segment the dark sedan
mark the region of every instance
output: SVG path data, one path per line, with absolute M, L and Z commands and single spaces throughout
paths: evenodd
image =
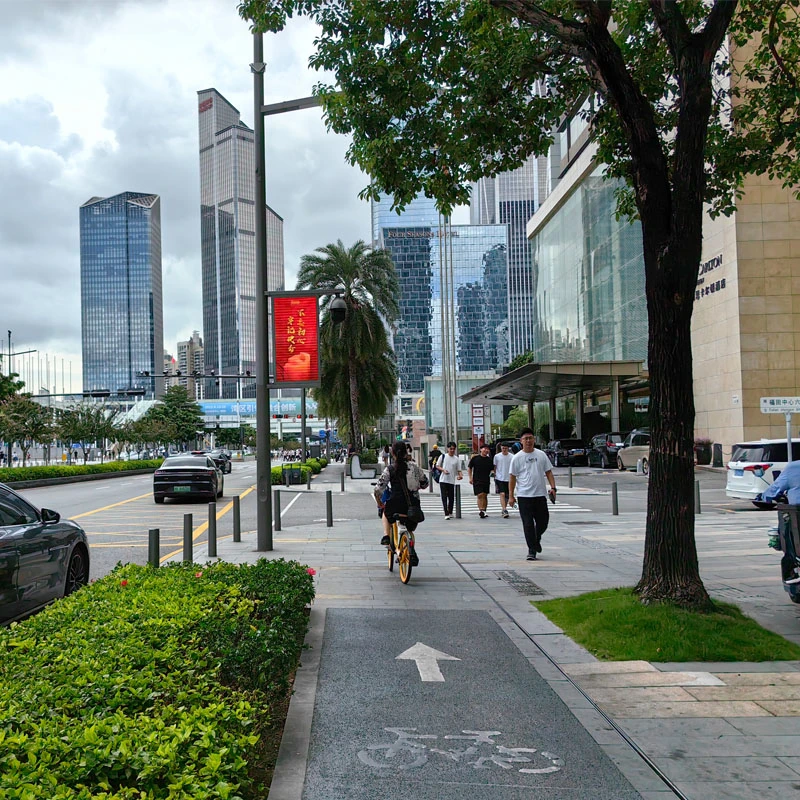
M 69 594 L 88 583 L 89 575 L 89 552 L 87 538 L 82 528 L 74 522 L 61 519 L 57 512 L 49 509 L 38 509 L 6 485 L 0 484 L 0 623 L 5 624 L 28 615 L 56 599 Z
M 154 473 L 153 494 L 155 503 L 163 503 L 166 497 L 178 498 L 201 497 L 211 501 L 223 495 L 224 487 L 224 478 L 220 469 L 209 455 L 183 454 L 168 457 Z
M 618 452 L 625 438 L 625 434 L 618 432 L 611 432 L 597 435 L 590 440 L 589 461 L 590 466 L 597 465 L 604 469 L 617 466 L 617 458 Z
M 229 474 L 232 470 L 232 464 L 230 455 L 227 451 L 219 449 L 210 451 L 208 455 L 214 460 L 216 464 L 224 474 Z
M 544 450 L 553 465 L 557 467 L 564 466 L 588 465 L 588 448 L 585 442 L 579 439 L 563 439 L 549 442 Z

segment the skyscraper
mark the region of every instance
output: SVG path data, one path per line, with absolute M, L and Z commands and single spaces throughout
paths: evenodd
M 163 378 L 157 377 L 163 370 L 163 326 L 160 200 L 159 195 L 125 192 L 108 198 L 94 197 L 80 207 L 81 304 L 82 326 L 83 391 L 107 390 L 113 393 L 135 387 L 144 388 L 149 396 L 159 396 L 163 391 Z M 139 377 L 143 371 L 154 377 Z
M 198 92 L 201 217 L 201 242 L 204 350 L 206 373 L 241 375 L 249 371 L 255 376 L 256 327 L 255 168 L 254 133 L 241 121 L 239 111 L 214 88 Z M 267 208 L 268 250 L 267 256 L 269 288 L 271 292 L 283 288 L 284 280 L 282 218 Z M 206 396 L 228 398 L 255 396 L 255 381 L 223 380 L 207 380 Z
M 195 373 L 203 373 L 205 367 L 204 362 L 204 352 L 203 341 L 198 331 L 193 331 L 191 338 L 177 343 L 177 368 L 181 375 L 178 380 L 178 385 L 185 386 L 190 396 L 198 400 L 203 399 L 204 381 L 196 379 Z
M 547 160 L 532 155 L 520 168 L 489 178 L 482 178 L 473 185 L 470 207 L 470 220 L 472 224 L 509 224 L 508 275 L 508 320 L 509 358 L 513 359 L 517 355 L 535 347 L 534 336 L 535 325 L 534 312 L 535 281 L 531 249 L 526 234 L 526 224 L 546 195 L 546 187 L 541 186 L 542 170 L 546 168 Z

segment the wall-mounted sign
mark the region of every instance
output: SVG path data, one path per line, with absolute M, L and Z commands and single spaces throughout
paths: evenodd
M 284 387 L 307 387 L 320 386 L 319 356 L 318 296 L 314 294 L 288 293 L 272 295 L 273 323 L 273 336 L 275 359 L 275 374 L 274 385 Z

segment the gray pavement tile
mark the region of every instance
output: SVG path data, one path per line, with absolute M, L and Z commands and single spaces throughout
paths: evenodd
M 726 782 L 735 781 L 746 783 L 768 781 L 784 781 L 797 780 L 799 774 L 775 757 L 765 757 L 717 756 L 694 758 L 685 753 L 671 757 L 658 757 L 655 762 L 675 780 L 679 775 L 681 783 L 716 781 Z
M 745 718 L 726 718 L 726 722 L 739 731 L 747 735 L 767 737 L 787 735 L 792 736 L 800 736 L 800 717 L 749 717 Z
M 730 736 L 704 737 L 692 736 L 690 745 L 687 736 L 665 735 L 652 731 L 646 734 L 637 734 L 634 738 L 638 745 L 653 758 L 664 757 L 678 759 L 685 759 L 761 757 L 775 757 L 794 756 L 800 753 L 800 736 L 787 735 L 751 736 L 736 734 Z
M 783 763 L 788 766 L 800 775 L 800 756 L 794 756 L 788 757 L 781 754 L 778 759 Z M 795 752 L 800 752 L 796 749 Z
M 792 661 L 771 661 L 767 662 L 669 662 L 658 663 L 653 662 L 652 666 L 659 670 L 671 672 L 676 671 L 707 671 L 713 673 L 739 673 L 796 671 L 800 662 Z
M 600 744 L 602 750 L 607 754 L 638 792 L 661 791 L 665 788 L 665 783 L 628 744 Z
M 741 718 L 733 719 L 709 718 L 671 719 L 660 718 L 656 719 L 649 718 L 641 719 L 628 718 L 618 722 L 630 735 L 637 737 L 647 734 L 680 737 L 693 740 L 705 737 L 733 736 L 745 732 L 741 730 L 736 723 L 762 722 L 766 724 L 771 720 L 763 718 Z M 758 730 L 752 731 L 757 734 Z
M 798 798 L 797 781 L 784 781 L 776 779 L 771 779 L 760 782 L 740 782 L 736 781 L 700 782 L 677 781 L 678 788 L 692 800 L 765 800 L 765 798 Z
M 545 652 L 560 664 L 584 663 L 597 661 L 594 656 L 563 634 L 541 634 L 533 636 L 534 642 Z

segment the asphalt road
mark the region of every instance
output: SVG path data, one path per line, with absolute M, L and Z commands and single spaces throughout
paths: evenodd
M 152 475 L 132 475 L 128 477 L 31 489 L 21 492 L 37 506 L 51 508 L 81 524 L 88 534 L 91 548 L 91 578 L 96 579 L 106 574 L 119 562 L 147 563 L 148 528 L 160 528 L 162 558 L 181 550 L 184 514 L 192 513 L 195 542 L 205 542 L 209 506 L 204 502 L 168 500 L 163 506 L 152 502 Z M 332 465 L 313 480 L 313 492 L 307 494 L 302 486 L 281 492 L 281 513 L 283 528 L 321 522 L 326 519 L 325 488 L 332 491 L 334 524 L 356 519 L 375 519 L 376 533 L 380 526 L 368 481 L 347 481 L 347 494 L 339 492 L 341 465 Z M 557 467 L 554 472 L 564 501 L 594 511 L 608 513 L 611 502 L 610 492 L 612 481 L 618 484 L 619 509 L 621 513 L 642 511 L 646 508 L 647 476 L 593 468 L 573 468 L 573 487 L 595 490 L 590 494 L 568 494 L 569 469 Z M 252 531 L 256 528 L 255 488 L 256 462 L 233 463 L 232 473 L 225 476 L 225 496 L 217 501 L 217 536 L 221 538 L 232 534 L 232 497 L 240 495 L 242 531 Z M 697 470 L 696 477 L 699 482 L 703 514 L 759 513 L 750 503 L 731 500 L 724 495 L 725 473 Z M 471 495 L 466 478 L 462 484 L 465 498 Z

